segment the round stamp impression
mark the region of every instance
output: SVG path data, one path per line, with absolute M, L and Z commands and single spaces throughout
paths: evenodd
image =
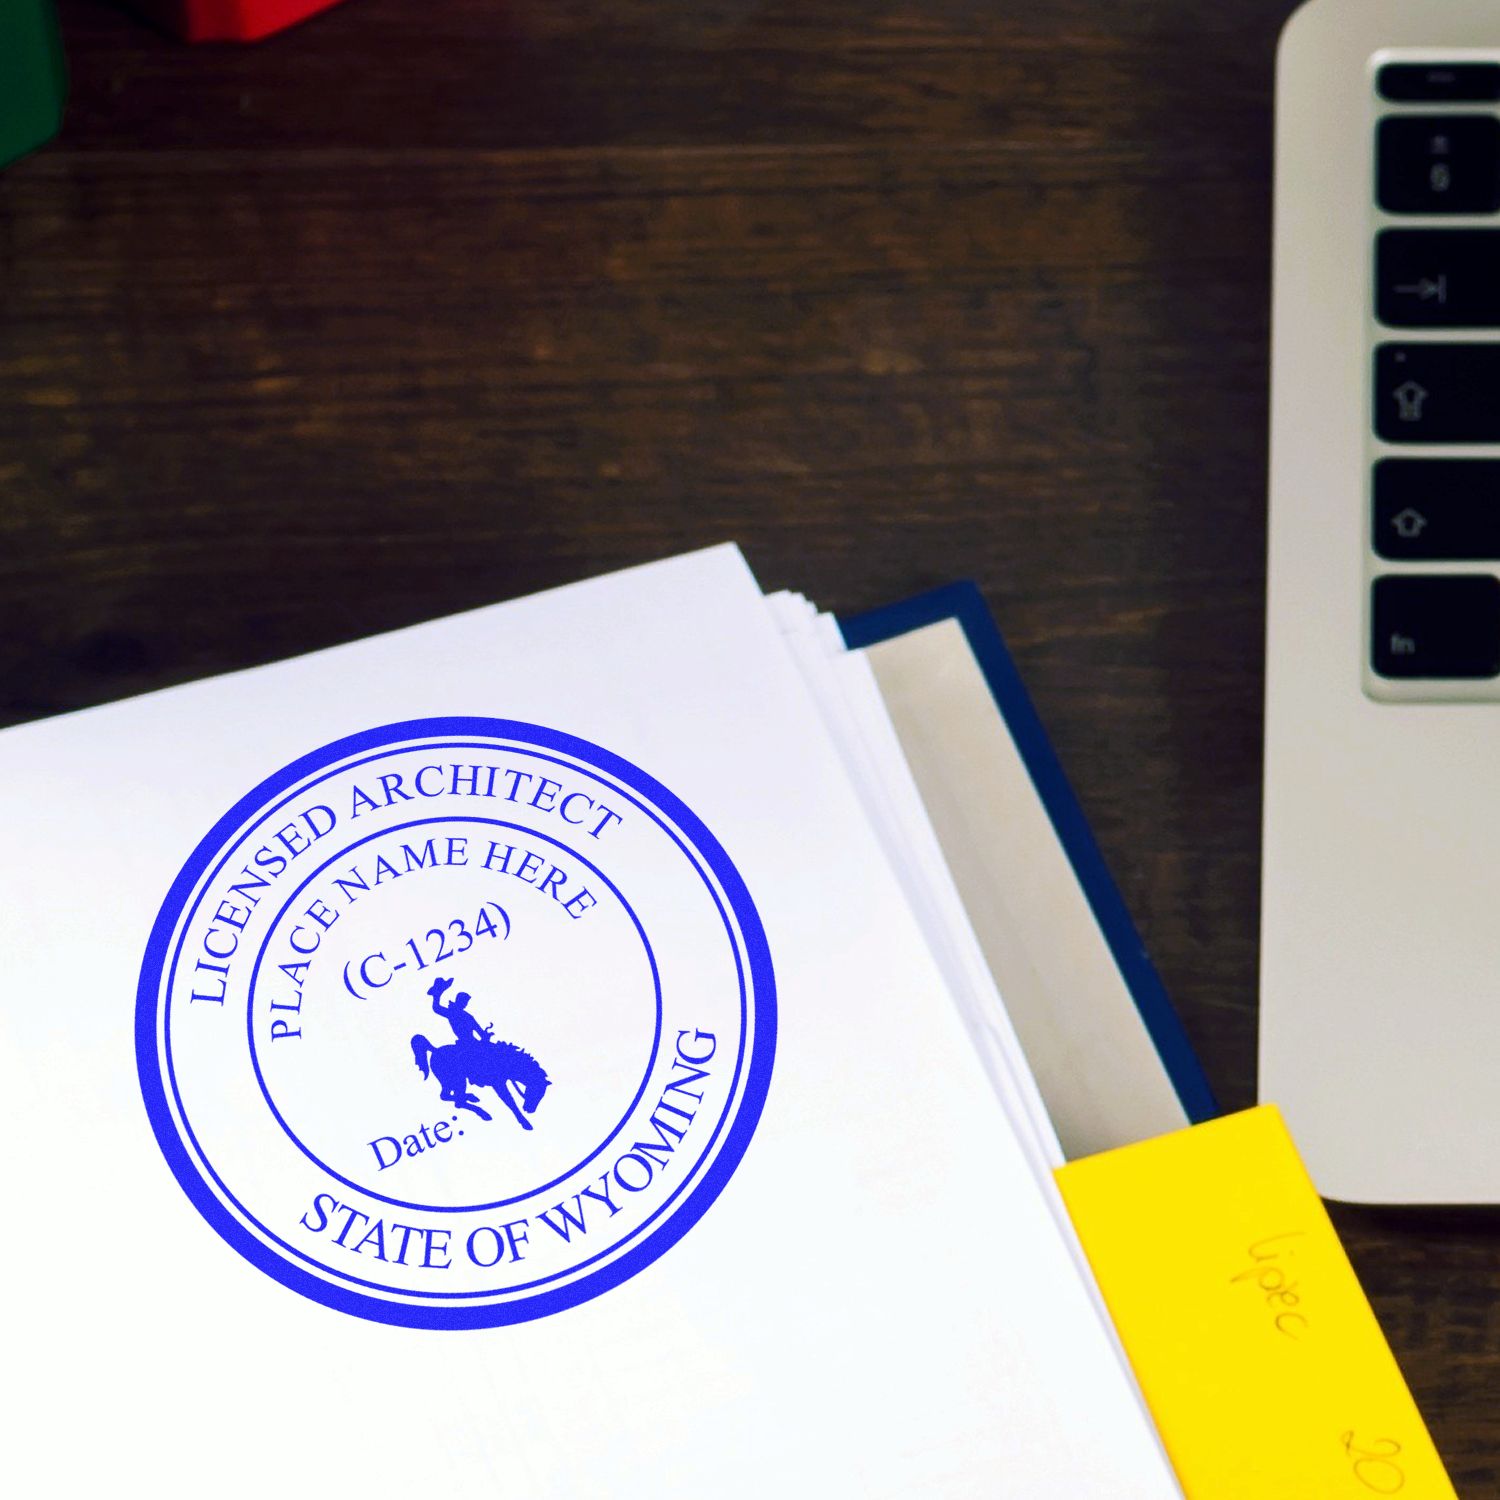
M 699 1220 L 735 1170 L 760 1119 L 777 1036 L 774 976 L 762 926 L 744 883 L 715 837 L 680 800 L 641 769 L 595 745 L 548 728 L 506 720 L 449 717 L 388 725 L 326 745 L 280 770 L 238 802 L 200 842 L 167 895 L 150 937 L 136 1000 L 137 1063 L 146 1109 L 166 1160 L 197 1211 L 245 1258 L 283 1284 L 338 1311 L 423 1328 L 484 1328 L 545 1316 L 601 1294 L 649 1265 Z

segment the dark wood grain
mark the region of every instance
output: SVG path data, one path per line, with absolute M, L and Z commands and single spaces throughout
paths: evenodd
M 0 175 L 0 719 L 11 722 L 308 649 L 723 538 L 741 539 L 766 586 L 796 586 L 833 608 L 863 607 L 963 574 L 985 587 L 1137 920 L 1226 1104 L 1253 1099 L 1272 52 L 1291 0 L 874 0 L 565 0 L 357 0 L 263 46 L 187 49 L 97 2 L 63 0 L 74 93 L 61 141 Z M 1500 1494 L 1500 1228 L 1493 1217 L 1338 1213 L 1341 1229 L 1463 1494 Z

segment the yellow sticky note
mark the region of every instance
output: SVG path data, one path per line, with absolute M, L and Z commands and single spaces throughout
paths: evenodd
M 1185 1493 L 1192 1500 L 1359 1500 L 1399 1494 L 1405 1500 L 1452 1500 L 1455 1492 L 1364 1293 L 1275 1107 L 1263 1106 L 1152 1140 L 1073 1162 L 1057 1171 L 1060 1188 Z

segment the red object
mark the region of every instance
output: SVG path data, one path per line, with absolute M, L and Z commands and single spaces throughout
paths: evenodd
M 331 7 L 339 0 L 130 0 L 135 7 L 161 26 L 189 42 L 221 40 L 254 41 L 282 30 Z

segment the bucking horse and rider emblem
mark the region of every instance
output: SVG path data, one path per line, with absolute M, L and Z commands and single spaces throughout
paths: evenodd
M 467 1010 L 471 996 L 463 991 L 445 999 L 455 980 L 438 977 L 428 990 L 434 1013 L 446 1020 L 454 1032 L 455 1042 L 436 1047 L 423 1035 L 412 1036 L 410 1044 L 416 1064 L 424 1078 L 433 1077 L 441 1084 L 441 1098 L 488 1121 L 492 1119 L 471 1088 L 491 1088 L 525 1130 L 534 1129 L 527 1116 L 535 1112 L 551 1081 L 542 1066 L 526 1051 L 512 1043 L 494 1038 L 492 1026 L 482 1024 Z

